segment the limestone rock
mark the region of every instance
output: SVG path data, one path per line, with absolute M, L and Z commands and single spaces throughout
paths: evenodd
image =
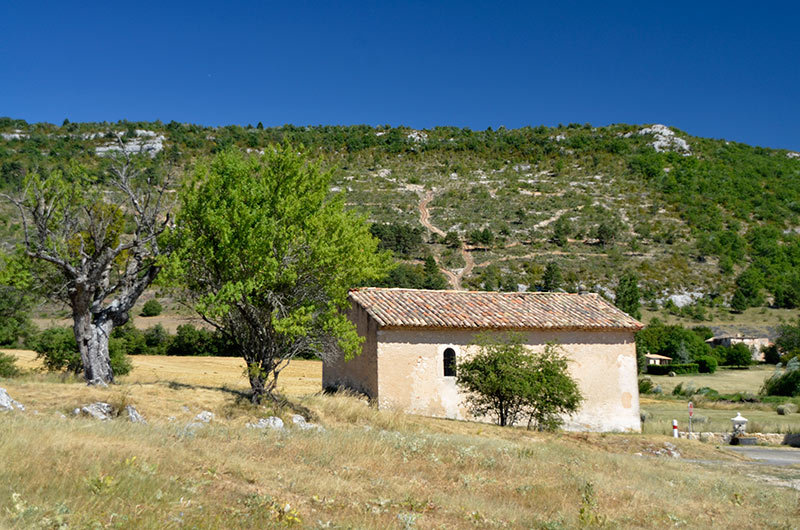
M 208 411 L 203 411 L 196 415 L 193 421 L 196 422 L 208 423 L 213 420 L 215 416 L 212 412 Z
M 18 410 L 23 411 L 25 410 L 24 406 L 20 403 L 12 398 L 11 397 L 4 388 L 0 388 L 0 411 Z
M 147 424 L 147 422 L 141 414 L 139 413 L 135 407 L 131 405 L 127 405 L 125 408 L 126 413 L 129 421 L 133 423 Z
M 258 422 L 245 424 L 249 428 L 260 429 L 264 429 L 268 428 L 274 430 L 284 430 L 284 423 L 281 418 L 270 416 L 272 417 L 258 419 Z
M 194 429 L 203 427 L 209 423 L 213 420 L 215 416 L 212 412 L 208 411 L 202 411 L 186 426 L 186 430 L 190 431 Z
M 112 405 L 104 402 L 96 402 L 85 406 L 80 409 L 80 413 L 101 421 L 106 421 L 111 420 L 114 412 Z
M 307 422 L 303 416 L 298 414 L 292 415 L 292 421 L 295 426 L 296 427 L 302 430 L 312 430 L 325 431 L 324 427 L 316 424 Z

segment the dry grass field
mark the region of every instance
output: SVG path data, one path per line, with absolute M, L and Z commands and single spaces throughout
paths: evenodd
M 133 357 L 134 371 L 109 389 L 88 388 L 78 380 L 39 373 L 0 382 L 28 410 L 0 415 L 0 527 L 7 528 L 363 528 L 649 528 L 686 527 L 725 528 L 744 524 L 751 528 L 795 528 L 800 517 L 800 493 L 763 468 L 750 465 L 720 447 L 682 440 L 674 441 L 681 458 L 656 455 L 674 440 L 658 435 L 545 434 L 481 424 L 423 418 L 374 409 L 356 396 L 320 394 L 320 363 L 309 361 L 295 362 L 283 373 L 283 390 L 311 420 L 325 426 L 325 431 L 303 431 L 290 425 L 282 432 L 247 429 L 245 423 L 275 413 L 290 424 L 291 410 L 252 406 L 246 399 L 241 360 L 217 358 Z M 72 408 L 96 400 L 135 405 L 149 421 L 147 425 L 130 424 L 122 418 L 104 422 L 70 416 Z M 186 427 L 200 410 L 211 410 L 216 416 L 206 427 Z M 23 367 L 36 366 L 33 353 L 14 351 Z M 797 471 L 783 471 L 786 478 L 797 480 Z

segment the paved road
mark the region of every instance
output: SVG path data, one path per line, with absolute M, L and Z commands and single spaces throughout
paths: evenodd
M 730 446 L 725 448 L 737 452 L 764 464 L 775 466 L 781 466 L 800 465 L 800 448 L 773 448 L 745 446 Z

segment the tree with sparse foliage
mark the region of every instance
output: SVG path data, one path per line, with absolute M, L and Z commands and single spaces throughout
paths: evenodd
M 524 345 L 522 336 L 518 334 L 507 334 L 500 337 L 488 334 L 480 334 L 476 339 L 477 353 L 457 365 L 457 383 L 467 394 L 467 404 L 471 413 L 476 416 L 491 415 L 500 426 L 512 425 L 518 420 L 527 420 L 529 427 L 533 426 L 541 430 L 551 430 L 557 428 L 562 422 L 563 415 L 575 412 L 583 399 L 576 383 L 568 374 L 566 358 L 556 345 L 550 344 L 540 353 L 532 352 Z
M 638 278 L 634 273 L 628 272 L 620 278 L 615 294 L 615 305 L 620 309 L 636 319 L 641 319 L 640 302 L 640 292 L 638 286 Z
M 174 234 L 177 250 L 171 262 L 170 279 L 183 287 L 184 292 L 204 320 L 229 338 L 244 355 L 254 403 L 261 402 L 265 397 L 274 398 L 279 374 L 295 357 L 312 352 L 324 358 L 335 353 L 349 358 L 359 353 L 361 340 L 344 313 L 349 289 L 382 277 L 391 267 L 388 253 L 378 252 L 378 240 L 371 236 L 364 217 L 345 209 L 342 195 L 329 196 L 330 172 L 324 172 L 290 145 L 271 147 L 261 158 L 249 157 L 235 151 L 223 151 L 209 162 L 199 164 L 180 192 L 181 207 Z
M 168 179 L 158 168 L 144 166 L 147 158 L 129 153 L 122 137 L 118 135 L 119 154 L 111 163 L 102 179 L 93 178 L 83 167 L 71 166 L 66 173 L 56 170 L 44 175 L 34 172 L 27 174 L 22 193 L 14 197 L 5 195 L 20 211 L 25 251 L 29 257 L 46 266 L 41 268 L 44 283 L 50 286 L 50 294 L 66 303 L 72 311 L 73 330 L 80 356 L 85 379 L 90 384 L 113 383 L 114 375 L 109 355 L 109 338 L 114 327 L 122 325 L 128 320 L 130 310 L 144 290 L 152 283 L 160 269 L 158 259 L 165 251 L 159 244 L 159 237 L 166 228 L 169 207 L 166 195 Z

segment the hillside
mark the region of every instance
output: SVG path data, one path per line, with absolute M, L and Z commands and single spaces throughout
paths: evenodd
M 735 290 L 746 306 L 770 305 L 791 309 L 800 305 L 800 154 L 697 137 L 660 125 L 565 126 L 477 131 L 448 127 L 419 131 L 403 127 L 334 126 L 261 128 L 232 126 L 216 128 L 176 123 L 65 123 L 61 126 L 0 118 L 0 188 L 12 192 L 19 189 L 28 170 L 48 171 L 80 163 L 101 179 L 107 157 L 120 148 L 149 153 L 152 165 L 172 165 L 180 174 L 200 158 L 230 146 L 256 153 L 281 140 L 304 146 L 312 157 L 333 173 L 331 192 L 344 192 L 348 204 L 384 228 L 376 230 L 407 266 L 387 281 L 393 285 L 417 282 L 424 257 L 432 254 L 453 287 L 477 289 L 535 289 L 542 285 L 545 266 L 553 261 L 561 268 L 564 290 L 577 290 L 579 286 L 611 296 L 619 276 L 628 269 L 639 274 L 646 308 L 698 321 L 725 318 Z M 0 239 L 6 249 L 20 238 L 20 227 L 14 211 L 6 202 L 0 203 Z

